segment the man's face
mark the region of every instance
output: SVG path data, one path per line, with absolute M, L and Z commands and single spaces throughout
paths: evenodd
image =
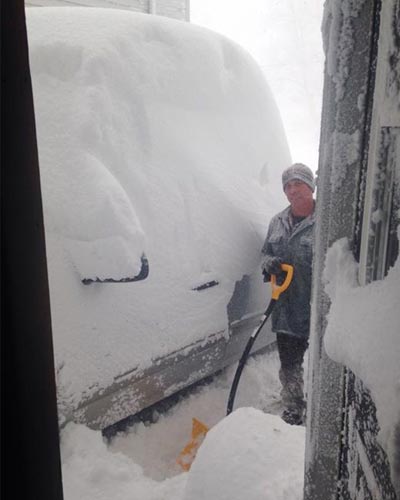
M 310 187 L 305 183 L 299 180 L 293 180 L 286 183 L 284 190 L 288 200 L 291 205 L 295 205 L 299 203 L 303 203 L 305 201 L 312 200 L 313 196 L 313 193 Z

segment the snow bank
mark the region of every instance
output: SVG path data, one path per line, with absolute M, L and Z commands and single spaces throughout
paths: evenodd
M 108 500 L 112 499 L 117 500 L 160 500 L 168 498 L 177 500 L 182 497 L 186 478 L 183 474 L 160 483 L 145 476 L 141 468 L 125 455 L 121 453 L 111 453 L 104 442 L 100 432 L 91 430 L 82 425 L 70 423 L 63 429 L 61 445 L 63 470 L 63 491 L 65 500 Z M 163 493 L 168 492 L 168 497 Z
M 332 359 L 349 367 L 365 384 L 369 389 L 376 405 L 378 422 L 381 429 L 379 436 L 382 445 L 386 450 L 393 467 L 396 450 L 396 429 L 400 423 L 400 346 L 399 335 L 400 313 L 400 290 L 399 286 L 400 274 L 400 259 L 389 271 L 384 280 L 372 282 L 366 286 L 360 287 L 357 282 L 358 265 L 349 249 L 347 239 L 340 239 L 328 251 L 324 273 L 326 289 L 332 303 L 330 308 L 324 342 L 327 353 Z
M 278 377 L 279 359 L 275 351 L 251 358 L 244 369 L 238 393 L 237 405 L 246 405 L 225 417 L 227 399 L 236 366 L 232 366 L 210 384 L 185 398 L 167 412 L 154 415 L 155 424 L 136 423 L 125 432 L 117 435 L 107 446 L 100 433 L 72 423 L 66 425 L 61 432 L 61 441 L 64 493 L 65 500 L 108 500 L 112 498 L 118 500 L 198 500 L 209 499 L 222 500 L 226 498 L 233 500 L 253 499 L 294 500 L 302 498 L 303 464 L 305 428 L 287 425 L 279 417 L 267 414 L 255 409 L 262 408 L 275 414 L 280 385 Z M 179 453 L 190 437 L 191 420 L 195 415 L 211 428 L 189 472 L 183 472 L 175 463 Z
M 63 412 L 77 407 L 78 402 L 111 385 L 118 375 L 149 367 L 156 359 L 218 332 L 227 336 L 227 307 L 236 281 L 258 269 L 261 248 L 269 218 L 285 203 L 280 184 L 281 170 L 291 162 L 278 111 L 260 69 L 245 51 L 225 38 L 207 30 L 169 19 L 116 10 L 75 8 L 42 8 L 27 10 L 28 31 L 44 210 L 54 339 L 60 407 Z M 83 286 L 82 278 L 94 277 L 120 279 L 138 272 L 142 251 L 149 259 L 150 275 L 144 282 Z M 192 288 L 213 279 L 220 285 L 198 294 Z M 255 300 L 259 309 L 266 303 L 260 276 Z
M 280 417 L 264 413 L 253 408 L 240 408 L 224 419 L 208 432 L 204 441 L 199 450 L 190 470 L 184 496 L 184 500 L 205 500 L 213 498 L 220 500 L 246 499 L 250 500 L 269 499 L 274 500 L 303 499 L 304 441 L 305 427 L 287 425 Z
M 161 500 L 165 499 L 184 500 L 203 500 L 207 499 L 230 500 L 261 500 L 299 500 L 303 498 L 304 427 L 292 426 L 285 423 L 277 416 L 266 414 L 253 408 L 242 408 L 234 412 L 209 431 L 189 472 L 159 481 L 147 477 L 140 466 L 124 454 L 107 449 L 100 432 L 89 430 L 86 426 L 69 423 L 62 432 L 62 453 L 64 496 L 66 500 L 80 499 L 85 500 L 108 500 L 112 498 L 116 500 Z M 159 447 L 161 454 L 163 445 L 161 440 Z M 168 442 L 168 434 L 163 438 Z
M 177 463 L 177 459 L 190 438 L 192 429 L 192 418 L 196 418 L 205 424 L 208 428 L 212 428 L 226 416 L 226 408 L 232 382 L 237 366 L 233 364 L 225 370 L 209 384 L 198 389 L 188 397 L 180 401 L 166 413 L 153 412 L 152 419 L 156 424 L 150 425 L 146 423 L 138 422 L 128 428 L 126 432 L 120 433 L 113 438 L 109 445 L 110 450 L 124 453 L 136 463 L 141 466 L 145 475 L 159 481 L 172 477 L 182 472 L 181 466 Z M 279 354 L 275 351 L 251 357 L 245 365 L 239 386 L 235 403 L 235 409 L 241 407 L 251 407 L 261 409 L 268 413 L 279 414 L 282 410 L 280 395 L 281 385 L 278 378 L 279 366 Z

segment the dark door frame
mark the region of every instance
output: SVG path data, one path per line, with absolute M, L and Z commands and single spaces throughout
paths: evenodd
M 24 0 L 4 0 L 1 5 L 1 103 L 2 109 L 1 148 L 1 235 L 2 241 L 1 280 L 1 494 L 19 498 L 63 500 L 56 397 L 56 391 L 47 270 L 36 135 L 24 8 Z

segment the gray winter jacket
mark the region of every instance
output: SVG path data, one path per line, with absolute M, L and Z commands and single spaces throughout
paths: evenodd
M 312 267 L 315 213 L 304 219 L 294 228 L 291 222 L 290 207 L 287 208 L 273 217 L 270 223 L 266 239 L 262 251 L 266 257 L 280 257 L 284 263 L 291 264 L 294 268 L 293 280 L 288 289 L 282 293 L 277 302 L 272 313 L 272 331 L 295 335 L 304 338 L 308 338 L 310 325 L 310 311 Z

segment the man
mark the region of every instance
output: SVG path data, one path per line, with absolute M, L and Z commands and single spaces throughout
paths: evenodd
M 300 425 L 304 423 L 306 404 L 304 400 L 303 383 L 303 364 L 304 354 L 308 346 L 310 316 L 311 284 L 315 203 L 313 196 L 315 185 L 313 173 L 306 165 L 295 163 L 282 173 L 282 185 L 290 205 L 272 218 L 262 251 L 264 255 L 262 267 L 267 282 L 271 274 L 282 274 L 281 263 L 291 264 L 294 268 L 293 279 L 288 289 L 282 293 L 272 313 L 272 330 L 276 332 L 278 349 L 281 364 L 279 375 L 282 386 L 281 396 L 284 409 L 281 418 L 291 424 Z

